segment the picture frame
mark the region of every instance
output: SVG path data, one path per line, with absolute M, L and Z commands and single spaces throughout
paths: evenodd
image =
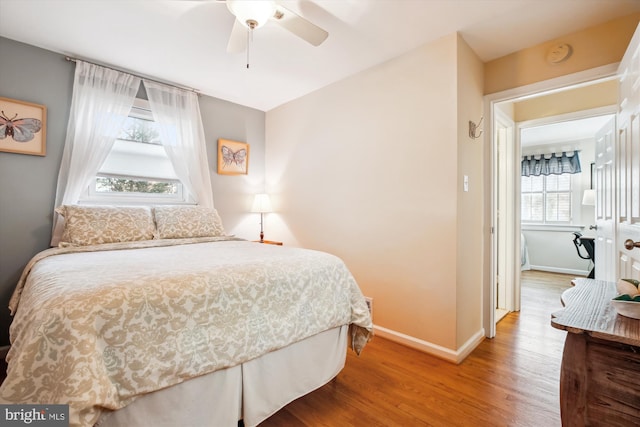
M 7 98 L 0 97 L 0 151 L 5 152 L 42 156 L 46 156 L 46 115 L 47 111 L 46 106 L 43 105 Z
M 249 144 L 242 142 L 224 139 L 218 139 L 218 149 L 217 170 L 218 174 L 227 175 L 244 175 L 248 174 L 248 169 L 250 149 Z

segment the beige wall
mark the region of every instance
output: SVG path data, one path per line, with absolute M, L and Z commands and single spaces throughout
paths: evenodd
M 457 225 L 457 297 L 456 301 L 457 323 L 456 348 L 461 348 L 469 338 L 479 331 L 482 320 L 482 259 L 480 255 L 483 245 L 483 219 L 482 210 L 484 195 L 482 182 L 483 172 L 483 146 L 484 136 L 474 140 L 469 137 L 469 119 L 478 124 L 483 114 L 482 100 L 483 80 L 483 64 L 463 39 L 459 38 L 457 46 L 457 104 L 458 146 Z M 469 191 L 464 193 L 462 180 L 464 175 L 469 176 Z
M 482 65 L 462 40 L 454 34 L 268 112 L 266 116 L 266 146 L 267 184 L 278 213 L 268 215 L 269 235 L 288 244 L 329 251 L 344 259 L 366 295 L 374 298 L 374 324 L 392 333 L 413 340 L 420 346 L 440 346 L 453 352 L 473 335 L 481 332 L 481 235 L 482 219 L 478 208 L 483 199 L 481 181 L 482 165 L 481 140 L 471 141 L 468 136 L 468 120 L 478 121 L 482 114 Z M 462 193 L 462 170 L 470 176 L 470 192 Z M 458 83 L 457 74 L 464 76 Z
M 545 96 L 530 98 L 514 103 L 514 121 L 519 122 L 555 116 L 578 111 L 610 106 L 617 104 L 617 92 L 618 82 L 615 78 L 599 83 L 581 87 L 565 91 L 549 94 Z
M 562 40 L 574 44 L 574 56 L 550 73 L 542 63 L 532 68 L 525 65 L 522 74 L 512 71 L 547 50 L 550 42 L 483 65 L 459 35 L 449 35 L 406 54 L 317 91 L 266 113 L 266 184 L 277 212 L 266 217 L 267 237 L 284 241 L 287 245 L 307 247 L 331 252 L 345 260 L 366 295 L 374 298 L 374 322 L 379 331 L 398 340 L 452 360 L 460 360 L 482 332 L 482 281 L 489 278 L 483 266 L 483 254 L 489 250 L 489 195 L 483 192 L 483 182 L 490 179 L 483 139 L 471 140 L 468 136 L 468 121 L 478 122 L 482 114 L 482 93 L 501 90 L 576 72 L 576 65 L 589 68 L 619 61 L 625 46 L 640 15 L 636 15 Z M 600 40 L 591 44 L 598 57 L 587 60 L 582 50 L 593 38 Z M 462 192 L 463 175 L 469 175 L 469 192 Z M 613 37 L 616 47 L 601 55 Z
M 485 63 L 484 74 L 484 94 L 490 94 L 598 67 L 603 65 L 615 63 L 620 61 L 640 19 L 640 12 L 605 23 L 601 25 L 567 35 L 527 49 L 522 50 L 495 60 Z M 573 48 L 573 53 L 567 60 L 558 64 L 551 64 L 546 61 L 546 55 L 549 49 L 558 43 L 569 43 Z

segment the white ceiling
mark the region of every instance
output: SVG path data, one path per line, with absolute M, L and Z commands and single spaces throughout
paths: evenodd
M 330 36 L 320 47 L 314 47 L 276 25 L 270 24 L 256 30 L 251 48 L 250 68 L 246 70 L 246 54 L 227 54 L 226 47 L 234 19 L 224 3 L 213 1 L 105 0 L 0 0 L 0 36 L 5 37 L 68 55 L 196 89 L 205 94 L 265 111 L 429 42 L 458 31 L 482 60 L 486 61 L 640 10 L 639 0 L 284 0 L 280 3 L 328 31 Z
M 598 131 L 609 121 L 614 117 L 611 114 L 572 120 L 524 128 L 520 130 L 521 146 L 526 147 L 559 144 L 571 144 L 569 143 L 593 139 Z M 568 145 L 565 149 L 572 149 Z

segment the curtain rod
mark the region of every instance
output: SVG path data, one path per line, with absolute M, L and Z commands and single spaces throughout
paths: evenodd
M 193 92 L 200 96 L 201 94 L 199 90 L 189 87 L 183 86 L 170 82 L 159 80 L 145 75 L 133 73 L 131 71 L 101 64 L 93 62 L 80 58 L 76 58 L 68 56 L 65 56 L 65 60 L 76 63 L 79 60 L 85 62 L 105 68 L 124 73 L 130 74 L 137 77 L 157 83 L 168 85 L 176 88 Z
M 569 154 L 573 154 L 577 152 L 579 153 L 583 150 L 581 149 L 577 149 L 575 150 L 565 150 L 561 151 L 543 152 L 545 153 L 537 152 L 527 152 L 530 154 L 526 154 L 524 153 L 528 151 L 523 150 L 521 154 L 522 157 L 532 157 L 539 156 L 543 157 L 548 156 L 555 154 L 560 154 L 564 153 Z M 573 156 L 569 156 L 567 157 L 571 157 Z

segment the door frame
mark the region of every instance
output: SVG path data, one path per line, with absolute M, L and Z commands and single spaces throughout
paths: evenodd
M 487 117 L 484 142 L 485 146 L 484 157 L 489 160 L 485 174 L 484 191 L 491 196 L 485 199 L 485 239 L 483 287 L 483 325 L 486 337 L 492 338 L 496 335 L 495 292 L 497 245 L 495 229 L 496 223 L 495 201 L 497 196 L 495 192 L 496 184 L 495 180 L 496 174 L 495 150 L 496 132 L 494 122 L 496 115 L 496 105 L 506 101 L 513 101 L 529 96 L 536 96 L 565 90 L 570 87 L 577 87 L 590 84 L 596 80 L 612 77 L 616 75 L 619 63 L 615 63 L 519 87 L 484 96 L 484 110 Z
M 516 159 L 519 158 L 516 125 L 512 116 L 500 110 L 496 110 L 493 123 L 495 127 L 496 137 L 494 141 L 494 155 L 493 160 L 496 167 L 493 177 L 495 185 L 493 190 L 496 197 L 496 204 L 492 207 L 496 213 L 495 219 L 496 225 L 494 229 L 496 248 L 495 265 L 495 288 L 502 289 L 504 296 L 502 305 L 499 304 L 500 294 L 496 295 L 496 309 L 502 317 L 506 312 L 519 311 L 519 297 L 515 292 L 519 287 L 519 277 L 516 273 L 515 267 L 517 263 L 516 249 L 520 243 L 518 224 L 518 206 L 510 195 L 517 191 L 514 179 L 515 169 L 517 165 Z M 503 130 L 505 131 L 504 142 L 497 134 Z M 501 193 L 509 196 L 500 198 Z M 496 318 L 496 323 L 501 319 Z

